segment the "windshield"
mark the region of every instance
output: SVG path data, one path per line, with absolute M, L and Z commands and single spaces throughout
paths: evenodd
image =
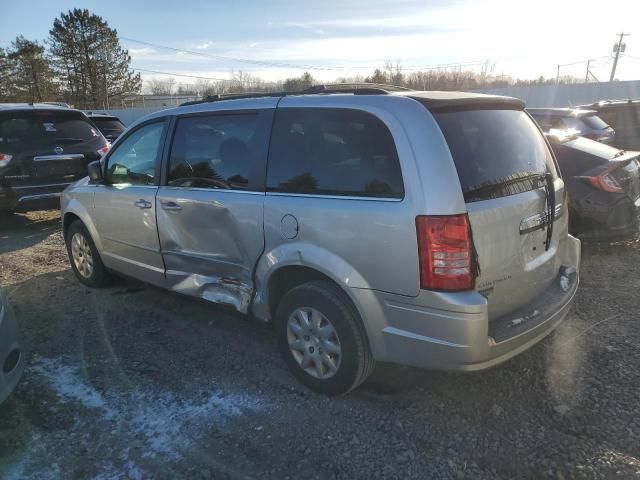
M 455 164 L 466 201 L 474 201 L 511 195 L 538 188 L 539 184 L 537 178 L 549 171 L 555 175 L 555 169 L 552 157 L 541 133 L 527 114 L 523 111 L 511 110 L 463 110 L 450 112 L 435 113 L 434 116 L 446 139 Z

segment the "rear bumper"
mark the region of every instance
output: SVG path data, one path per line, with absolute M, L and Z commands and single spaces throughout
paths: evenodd
M 463 371 L 481 370 L 498 364 L 522 352 L 541 340 L 556 328 L 566 316 L 570 308 L 579 283 L 580 241 L 569 236 L 563 246 L 565 250 L 560 256 L 567 279 L 562 289 L 560 285 L 560 276 L 540 295 L 525 307 L 504 317 L 489 322 L 488 317 L 487 299 L 476 292 L 444 293 L 423 291 L 416 297 L 408 297 L 362 289 L 353 289 L 353 295 L 364 319 L 373 354 L 376 360 L 433 369 Z
M 17 326 L 11 309 L 0 294 L 0 404 L 4 401 L 16 386 L 24 368 L 24 355 L 18 342 Z
M 37 185 L 28 185 L 16 187 L 12 187 L 0 181 L 0 211 L 8 211 L 23 212 L 44 209 L 57 209 L 60 205 L 60 196 L 62 191 L 73 182 L 56 183 Z
M 637 234 L 640 229 L 640 198 L 634 201 L 625 195 L 617 194 L 603 194 L 596 197 L 590 196 L 588 202 L 580 202 L 574 208 L 576 218 L 571 219 L 573 230 L 577 231 L 580 237 L 584 239 L 612 240 L 628 238 Z

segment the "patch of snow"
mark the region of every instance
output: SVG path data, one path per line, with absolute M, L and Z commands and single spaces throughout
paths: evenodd
M 63 363 L 61 359 L 50 359 L 39 357 L 35 357 L 31 365 L 30 370 L 34 373 L 44 378 L 60 400 L 65 403 L 73 401 L 77 402 L 87 408 L 99 408 L 104 410 L 110 419 L 114 413 L 108 406 L 102 395 L 92 387 L 86 385 L 80 376 L 80 367 L 71 367 Z
M 42 380 L 55 394 L 59 402 L 64 403 L 74 418 L 74 425 L 67 432 L 68 443 L 87 445 L 96 465 L 101 465 L 99 474 L 94 480 L 112 480 L 127 478 L 135 480 L 149 477 L 130 455 L 131 446 L 135 446 L 139 457 L 153 459 L 160 457 L 163 462 L 171 460 L 180 460 L 187 449 L 199 441 L 212 427 L 223 428 L 232 418 L 269 408 L 267 399 L 244 393 L 229 393 L 219 388 L 197 393 L 192 397 L 183 399 L 170 392 L 138 388 L 131 391 L 119 391 L 112 387 L 106 396 L 88 384 L 82 373 L 81 366 L 72 364 L 66 359 L 35 357 L 29 368 L 32 381 Z M 50 463 L 59 447 L 57 438 L 48 432 L 33 432 L 32 437 L 33 443 L 22 455 L 20 461 L 12 466 L 6 480 L 17 480 L 27 477 L 48 480 L 64 477 L 59 467 Z M 93 451 L 91 436 L 91 432 L 101 432 L 100 449 Z M 60 408 L 56 405 L 46 405 L 53 412 Z M 88 415 L 82 409 L 91 410 L 99 415 Z

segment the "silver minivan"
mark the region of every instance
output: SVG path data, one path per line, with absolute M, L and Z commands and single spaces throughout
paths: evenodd
M 565 318 L 578 285 L 580 242 L 568 234 L 566 192 L 553 155 L 538 127 L 518 99 L 454 92 L 417 92 L 372 85 L 344 86 L 317 88 L 309 93 L 223 96 L 151 114 L 132 125 L 101 160 L 89 166 L 90 176 L 68 188 L 62 196 L 63 230 L 72 267 L 80 282 L 95 288 L 107 284 L 111 273 L 134 277 L 158 286 L 227 306 L 274 324 L 282 356 L 298 380 L 317 391 L 332 395 L 348 392 L 369 377 L 377 360 L 436 369 L 471 371 L 491 367 L 527 349 L 551 332 Z

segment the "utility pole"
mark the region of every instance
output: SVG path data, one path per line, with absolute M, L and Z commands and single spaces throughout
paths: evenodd
M 556 84 L 560 83 L 559 82 L 560 70 L 560 64 L 558 64 L 557 67 L 557 71 Z
M 629 33 L 619 33 L 619 40 L 614 46 L 613 51 L 615 54 L 614 62 L 613 63 L 610 78 L 610 82 L 613 82 L 618 61 L 620 53 L 625 51 L 626 45 L 622 43 L 624 36 L 629 36 Z
M 589 77 L 589 69 L 591 60 L 588 60 L 587 63 L 585 78 L 585 83 L 588 83 Z

